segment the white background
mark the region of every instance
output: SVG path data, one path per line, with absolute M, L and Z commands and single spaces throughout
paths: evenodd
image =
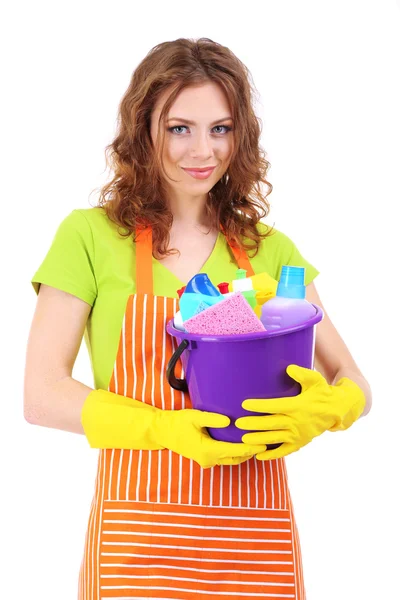
M 97 456 L 84 437 L 29 425 L 23 420 L 23 378 L 26 343 L 36 300 L 29 281 L 45 256 L 60 221 L 75 208 L 90 208 L 98 197 L 90 192 L 106 181 L 104 148 L 113 138 L 118 104 L 134 69 L 155 44 L 180 37 L 208 37 L 231 48 L 251 71 L 260 96 L 257 110 L 263 121 L 262 144 L 272 165 L 267 177 L 275 188 L 269 197 L 272 207 L 268 221 L 294 239 L 302 254 L 322 271 L 315 283 L 327 311 L 373 389 L 373 411 L 346 432 L 325 434 L 286 460 L 301 541 L 308 600 L 367 600 L 399 597 L 399 515 L 398 471 L 399 376 L 398 223 L 400 144 L 400 6 L 395 0 L 276 1 L 216 2 L 168 2 L 160 6 L 144 2 L 16 2 L 7 11 L 0 42 L 3 62 L 2 125 L 2 359 L 1 505 L 2 599 L 70 600 L 76 597 L 78 575 L 94 482 Z M 75 368 L 73 377 L 93 387 L 89 360 L 83 344 Z

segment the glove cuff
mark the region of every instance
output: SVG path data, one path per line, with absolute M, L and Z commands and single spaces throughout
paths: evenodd
M 336 416 L 339 418 L 333 427 L 329 428 L 329 431 L 340 431 L 348 429 L 362 414 L 366 403 L 366 398 L 364 393 L 360 387 L 353 381 L 346 377 L 342 377 L 333 387 L 333 390 L 339 390 L 343 395 L 342 401 L 343 413 Z
M 109 448 L 154 450 L 164 448 L 152 439 L 152 425 L 158 410 L 154 407 L 137 400 L 104 390 L 100 389 L 90 391 L 83 405 L 81 412 L 81 423 L 86 437 L 91 447 L 103 449 Z

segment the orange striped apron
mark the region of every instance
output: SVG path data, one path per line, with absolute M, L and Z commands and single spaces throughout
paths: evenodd
M 257 461 L 254 457 L 243 464 L 203 469 L 195 462 L 169 450 L 132 450 L 108 449 L 99 451 L 98 468 L 79 578 L 79 600 L 130 599 L 144 598 L 182 600 L 220 598 L 226 600 L 286 599 L 305 600 L 300 545 L 288 486 L 286 466 L 283 458 L 269 461 Z M 145 230 L 136 240 L 136 275 L 137 293 L 129 296 L 123 321 L 118 350 L 108 391 L 144 401 L 161 409 L 176 410 L 192 407 L 189 395 L 171 388 L 166 379 L 166 366 L 176 347 L 175 340 L 166 333 L 166 324 L 178 310 L 178 299 L 153 296 L 151 230 Z M 254 273 L 247 256 L 231 246 L 239 267 Z M 182 364 L 178 363 L 175 371 L 184 377 Z

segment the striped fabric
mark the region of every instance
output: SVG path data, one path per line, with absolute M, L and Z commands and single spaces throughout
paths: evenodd
M 301 554 L 288 486 L 284 459 L 269 461 L 258 461 L 254 458 L 242 464 L 203 469 L 195 462 L 168 450 L 146 451 L 100 450 L 95 493 L 91 509 L 79 584 L 79 600 L 148 598 L 189 599 L 221 597 L 225 600 L 263 598 L 305 600 L 305 595 L 302 575 Z M 166 333 L 165 325 L 178 309 L 176 299 L 138 294 L 129 297 L 123 322 L 118 353 L 109 387 L 110 391 L 141 400 L 163 409 L 191 408 L 189 395 L 172 389 L 165 380 L 166 365 L 175 348 L 172 338 Z

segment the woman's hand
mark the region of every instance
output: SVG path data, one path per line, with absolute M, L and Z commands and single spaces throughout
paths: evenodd
M 267 415 L 241 417 L 234 422 L 239 429 L 254 430 L 258 432 L 243 434 L 242 441 L 248 444 L 267 444 L 267 450 L 256 455 L 257 460 L 267 460 L 280 458 L 300 449 L 326 430 L 335 431 L 347 429 L 359 418 L 363 411 L 366 400 L 364 393 L 357 384 L 345 377 L 341 379 L 334 385 L 329 385 L 326 380 L 319 372 L 294 365 L 289 365 L 286 372 L 295 380 L 301 384 L 302 390 L 298 396 L 269 399 L 246 399 L 241 406 L 247 410 L 262 413 L 272 413 Z M 268 451 L 268 444 L 282 443 L 281 447 Z
M 233 443 L 214 440 L 209 434 L 205 428 L 224 428 L 230 424 L 230 419 L 226 416 L 220 414 L 193 409 L 169 410 L 157 409 L 157 418 L 152 424 L 152 436 L 155 442 L 160 443 L 166 448 L 170 449 L 187 458 L 195 460 L 201 467 L 208 468 L 218 465 L 236 465 L 247 461 L 256 454 L 265 451 L 265 444 L 260 443 L 256 445 L 243 443 Z
M 265 444 L 232 443 L 215 440 L 209 435 L 207 428 L 225 428 L 231 423 L 229 417 L 220 414 L 192 409 L 170 410 L 163 410 L 141 401 L 113 393 L 102 389 L 90 391 L 85 401 L 81 413 L 82 426 L 91 447 L 105 449 L 109 448 L 153 450 L 169 449 L 189 459 L 194 459 L 202 468 L 210 468 L 217 465 L 237 465 L 266 450 Z

